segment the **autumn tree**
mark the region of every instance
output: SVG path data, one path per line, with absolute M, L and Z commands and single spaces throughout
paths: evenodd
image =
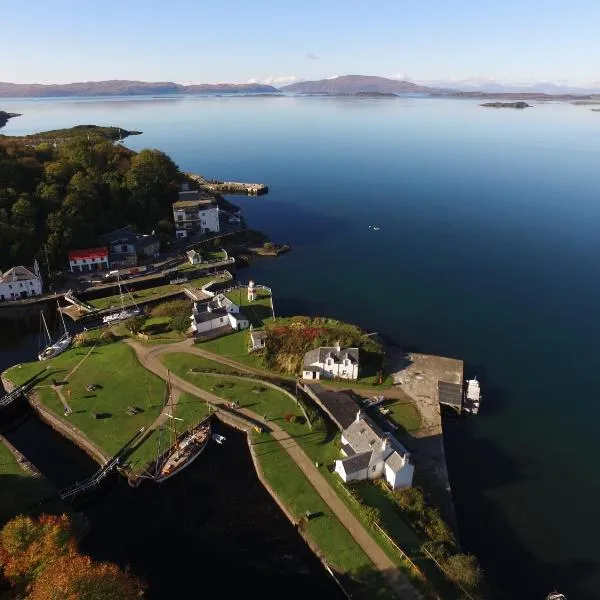
M 66 515 L 59 516 L 43 515 L 37 519 L 25 516 L 19 516 L 8 522 L 0 532 L 0 564 L 2 565 L 5 578 L 15 586 L 25 586 L 31 583 L 42 570 L 59 557 L 64 556 L 74 556 L 76 549 L 71 523 Z
M 139 580 L 130 574 L 121 570 L 116 565 L 106 562 L 94 562 L 89 557 L 79 555 L 74 557 L 64 556 L 58 559 L 41 572 L 33 584 L 27 600 L 136 600 L 144 596 L 144 586 Z

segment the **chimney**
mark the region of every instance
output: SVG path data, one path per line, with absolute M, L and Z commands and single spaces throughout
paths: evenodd
M 338 339 L 335 344 L 335 349 L 337 353 L 340 353 L 341 349 L 340 342 Z
M 389 441 L 388 437 L 385 435 L 384 434 L 381 445 L 381 450 L 384 452 L 388 449 L 390 444 Z
M 364 415 L 363 411 L 359 409 L 356 414 L 356 422 L 360 421 L 364 416 Z

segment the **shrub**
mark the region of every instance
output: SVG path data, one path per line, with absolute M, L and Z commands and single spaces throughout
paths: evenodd
M 190 327 L 190 318 L 188 314 L 184 313 L 180 313 L 172 317 L 171 324 L 172 329 L 179 332 L 183 332 L 187 331 Z
M 112 331 L 109 330 L 102 332 L 99 338 L 99 339 L 103 344 L 107 344 L 115 342 L 117 339 L 117 337 Z
M 142 330 L 145 323 L 147 319 L 145 315 L 139 315 L 130 318 L 126 320 L 124 324 L 127 328 L 132 334 L 136 334 Z
M 188 318 L 191 313 L 191 303 L 187 300 L 175 300 L 167 302 L 159 304 L 150 311 L 150 317 L 170 317 L 172 318 L 179 314 L 185 314 Z M 187 323 L 189 324 L 189 317 Z
M 483 573 L 475 556 L 467 554 L 455 554 L 447 559 L 444 564 L 444 568 L 452 580 L 470 589 L 476 589 L 482 581 Z

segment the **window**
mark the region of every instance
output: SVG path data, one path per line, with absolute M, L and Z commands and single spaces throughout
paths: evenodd
M 221 324 L 224 320 L 224 318 L 220 318 L 220 319 Z
M 375 472 L 376 469 L 376 465 L 373 465 L 372 468 L 372 472 Z
M 85 263 L 87 262 L 86 259 L 82 259 L 82 262 Z

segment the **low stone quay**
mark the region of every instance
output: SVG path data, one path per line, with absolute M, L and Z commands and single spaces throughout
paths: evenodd
M 188 174 L 189 177 L 204 189 L 214 193 L 227 194 L 241 194 L 258 196 L 268 193 L 269 189 L 266 184 L 258 183 L 251 183 L 227 181 L 207 180 L 203 176 L 194 174 Z

